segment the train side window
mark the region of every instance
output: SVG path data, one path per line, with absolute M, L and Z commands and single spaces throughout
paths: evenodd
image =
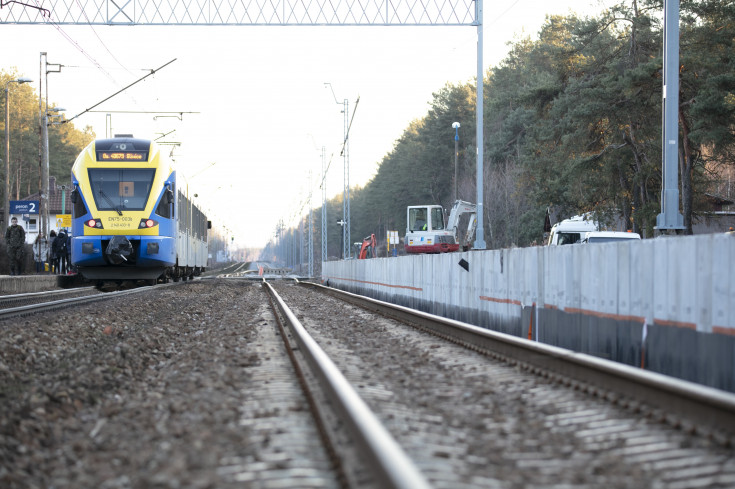
M 189 234 L 191 230 L 191 206 L 188 198 L 181 193 L 179 193 L 179 232 L 181 232 Z
M 158 205 L 156 209 L 156 214 L 164 218 L 171 218 L 171 214 L 173 206 L 174 199 L 174 195 L 172 191 L 168 186 L 166 188 L 162 195 Z
M 160 216 L 167 219 L 171 217 L 171 205 L 166 202 L 167 201 L 165 193 L 161 198 L 157 207 L 155 213 Z
M 88 210 L 85 205 L 83 199 L 79 194 L 78 187 L 75 186 L 71 193 L 70 198 L 72 205 L 72 210 L 73 218 L 81 217 L 87 214 Z
M 183 232 L 186 228 L 185 219 L 186 215 L 185 208 L 186 204 L 186 200 L 182 193 L 179 192 L 178 197 L 178 212 L 179 228 L 179 232 Z
M 173 212 L 172 218 L 175 218 L 178 213 L 178 210 L 176 206 L 176 198 L 175 200 L 176 192 L 176 188 L 175 183 L 172 183 L 169 189 L 171 193 L 172 203 L 171 207 Z

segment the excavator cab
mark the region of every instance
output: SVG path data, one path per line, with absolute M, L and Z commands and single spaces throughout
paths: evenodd
M 444 212 L 442 206 L 430 205 L 425 206 L 412 206 L 408 207 L 408 224 L 409 232 L 418 231 L 424 231 L 441 230 L 445 229 Z

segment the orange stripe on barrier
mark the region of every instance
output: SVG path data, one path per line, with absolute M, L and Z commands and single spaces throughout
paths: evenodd
M 696 324 L 689 322 L 683 322 L 671 320 L 666 320 L 658 319 L 654 318 L 654 324 L 658 325 L 667 326 L 690 329 L 696 330 Z
M 517 300 L 507 299 L 503 299 L 495 298 L 484 296 L 479 296 L 480 301 L 481 300 L 500 303 L 507 303 L 521 306 L 521 302 Z
M 564 311 L 569 313 L 573 313 L 587 315 L 602 318 L 607 318 L 619 320 L 632 321 L 638 322 L 642 324 L 645 322 L 645 317 L 636 316 L 630 315 L 623 315 L 612 313 L 607 313 L 591 310 L 576 308 L 565 308 Z
M 727 335 L 734 336 L 735 334 L 735 328 L 731 328 L 720 326 L 713 326 L 712 328 L 712 332 L 714 333 Z
M 324 277 L 327 279 L 341 280 L 343 281 L 359 283 L 365 284 L 376 285 L 384 287 L 404 289 L 412 290 L 417 291 L 423 291 L 423 288 L 419 288 L 410 286 L 396 285 L 388 284 L 377 282 L 366 281 L 354 279 L 335 277 Z

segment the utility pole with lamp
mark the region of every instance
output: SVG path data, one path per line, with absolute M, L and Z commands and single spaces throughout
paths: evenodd
M 338 101 L 333 89 L 331 83 L 325 81 L 324 85 L 329 87 L 337 104 L 343 105 L 344 125 L 343 133 L 344 135 L 342 151 L 344 170 L 343 207 L 342 230 L 342 255 L 344 260 L 351 255 L 350 240 L 350 199 L 349 176 L 349 108 L 348 99 L 344 99 L 341 103 Z
M 10 140 L 9 111 L 9 85 L 12 83 L 16 83 L 20 84 L 33 82 L 33 80 L 25 77 L 21 77 L 17 79 L 7 81 L 5 85 L 5 167 L 5 181 L 4 204 L 3 210 L 4 212 L 4 222 L 6 226 L 8 225 L 10 212 L 9 206 L 10 182 Z
M 458 130 L 460 126 L 460 122 L 455 122 L 451 125 L 455 130 L 455 135 L 454 139 L 455 143 L 455 161 L 454 184 L 454 201 L 456 202 L 458 198 L 458 190 L 457 192 L 458 184 L 458 141 L 459 139 L 458 134 Z
M 41 78 L 39 94 L 39 106 L 40 136 L 39 145 L 41 149 L 39 153 L 40 159 L 39 163 L 40 169 L 39 201 L 40 206 L 39 213 L 39 234 L 48 238 L 49 234 L 49 197 L 50 193 L 49 184 L 50 171 L 49 170 L 49 141 L 48 128 L 50 124 L 57 124 L 54 122 L 49 123 L 49 118 L 62 117 L 58 112 L 66 111 L 65 109 L 56 107 L 49 109 L 48 100 L 48 74 L 61 72 L 62 64 L 47 63 L 47 52 L 40 52 L 40 74 Z M 58 69 L 49 69 L 49 66 L 54 66 Z M 45 97 L 42 93 L 45 85 Z
M 342 236 L 341 248 L 342 252 L 342 259 L 345 259 L 346 255 L 345 254 L 345 248 L 344 243 L 345 235 L 343 231 Z M 344 231 L 344 227 L 346 223 L 343 219 L 337 220 L 337 224 L 343 228 Z

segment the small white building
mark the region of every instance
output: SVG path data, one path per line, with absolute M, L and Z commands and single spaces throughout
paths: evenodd
M 48 231 L 54 230 L 57 234 L 61 228 L 65 228 L 69 233 L 71 228 L 71 182 L 62 185 L 58 185 L 55 177 L 49 177 L 49 216 Z M 41 217 L 39 213 L 39 207 L 40 197 L 39 193 L 34 193 L 23 198 L 18 201 L 11 200 L 10 215 L 6 221 L 6 230 L 12 217 L 16 217 L 19 224 L 23 226 L 26 234 L 26 243 L 33 244 L 39 232 Z M 12 205 L 18 203 L 21 205 Z

